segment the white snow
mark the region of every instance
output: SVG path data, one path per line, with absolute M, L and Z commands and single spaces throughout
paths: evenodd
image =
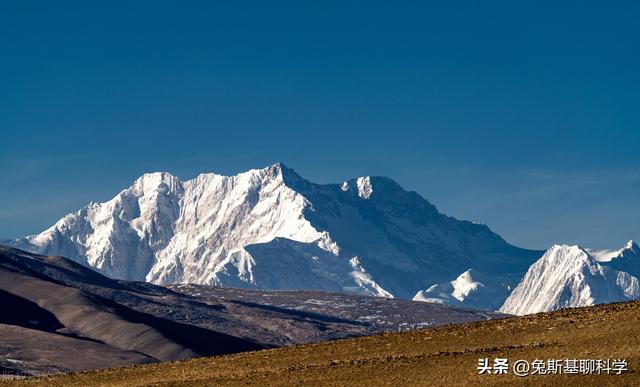
M 413 299 L 414 301 L 433 302 L 461 306 L 469 308 L 474 308 L 496 310 L 500 307 L 509 294 L 513 282 L 508 278 L 497 276 L 488 276 L 474 269 L 469 269 L 461 274 L 452 281 L 444 283 L 432 285 L 428 289 L 417 292 Z
M 585 249 L 591 256 L 599 262 L 609 262 L 623 254 L 627 251 L 633 253 L 638 253 L 638 248 L 634 241 L 630 239 L 623 248 L 615 250 L 611 250 Z
M 368 199 L 371 195 L 373 193 L 373 189 L 371 183 L 371 178 L 367 176 L 368 177 L 361 177 L 357 179 L 358 195 L 362 198 Z

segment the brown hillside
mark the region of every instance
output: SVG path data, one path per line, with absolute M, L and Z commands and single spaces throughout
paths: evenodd
M 129 386 L 153 384 L 222 385 L 444 385 L 452 386 L 467 384 L 479 385 L 512 384 L 547 385 L 639 385 L 640 339 L 640 302 L 633 302 L 559 311 L 549 313 L 400 333 L 395 333 L 218 357 L 63 375 L 49 378 L 25 380 L 17 383 L 27 385 L 116 385 Z M 478 358 L 506 357 L 512 361 L 520 359 L 596 359 L 623 358 L 628 360 L 630 371 L 621 375 L 577 375 L 516 377 L 509 369 L 509 375 L 477 375 Z

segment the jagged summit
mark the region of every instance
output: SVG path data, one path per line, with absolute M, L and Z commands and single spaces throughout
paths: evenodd
M 146 173 L 139 177 L 133 184 L 135 186 L 151 185 L 155 184 L 157 185 L 162 183 L 169 184 L 181 180 L 175 176 L 168 172 L 152 172 L 150 173 Z
M 32 252 L 66 256 L 112 277 L 165 284 L 172 283 L 193 283 L 269 289 L 301 289 L 332 290 L 410 298 L 420 289 L 455 278 L 469 268 L 480 269 L 488 276 L 504 273 L 523 273 L 540 252 L 516 249 L 486 227 L 448 217 L 439 213 L 435 207 L 415 192 L 406 191 L 392 179 L 381 177 L 360 177 L 341 184 L 315 184 L 306 180 L 281 162 L 265 167 L 229 176 L 207 172 L 185 182 L 168 172 L 147 173 L 106 203 L 93 203 L 67 216 L 40 234 L 13 241 L 12 245 Z
M 625 255 L 633 254 L 637 254 L 640 252 L 640 248 L 638 246 L 633 240 L 629 240 L 622 248 L 612 250 L 586 249 L 594 258 L 600 262 L 608 262 Z
M 189 182 L 193 180 L 206 180 L 216 178 L 222 178 L 248 176 L 260 179 L 277 178 L 281 178 L 285 176 L 292 178 L 301 178 L 297 174 L 294 169 L 288 168 L 283 162 L 278 162 L 262 168 L 257 168 L 248 170 L 235 175 L 227 175 L 210 172 L 202 173 L 198 175 L 193 179 L 183 181 L 178 177 L 167 171 L 160 171 L 145 173 L 134 181 L 132 185 L 135 186 L 147 185 L 152 186 L 162 183 L 169 184 L 177 182 Z

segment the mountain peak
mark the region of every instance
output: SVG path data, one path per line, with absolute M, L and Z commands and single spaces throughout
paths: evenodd
M 292 180 L 297 180 L 302 179 L 295 171 L 295 170 L 288 167 L 282 162 L 276 162 L 276 163 L 263 168 L 250 170 L 244 173 L 252 173 L 267 177 L 280 178 L 286 181 L 287 179 Z
M 267 171 L 272 172 L 278 174 L 282 174 L 283 170 L 288 169 L 282 162 L 279 161 L 275 163 L 259 169 L 257 170 L 263 171 Z
M 275 163 L 267 166 L 263 168 L 260 168 L 257 170 L 272 171 L 279 173 L 283 173 L 292 172 L 293 170 L 285 165 L 283 162 L 279 161 Z
M 640 268 L 634 254 L 625 255 L 624 252 L 634 248 L 635 244 L 631 240 L 623 250 L 600 250 L 584 249 L 578 246 L 554 245 L 536 262 L 531 266 L 520 283 L 513 291 L 500 309 L 501 312 L 511 314 L 525 314 L 549 311 L 561 308 L 587 306 L 603 303 L 622 301 L 640 298 L 637 276 L 640 272 Z
M 133 188 L 143 193 L 158 191 L 165 193 L 169 191 L 175 192 L 181 184 L 181 182 L 179 178 L 167 172 L 154 172 L 150 173 L 145 173 L 135 181 L 132 187 Z
M 618 259 L 622 257 L 627 253 L 634 255 L 640 253 L 640 248 L 633 240 L 629 240 L 622 248 L 618 249 L 607 249 L 603 250 L 597 249 L 587 249 L 588 253 L 594 257 L 598 262 L 610 262 L 613 260 Z
M 624 247 L 623 250 L 626 250 L 634 252 L 638 252 L 640 249 L 636 242 L 630 239 Z
M 595 262 L 595 260 L 589 252 L 585 249 L 578 245 L 556 244 L 546 251 L 542 259 L 558 262 L 565 261 L 568 263 L 578 260 L 582 262 L 588 262 L 592 261 Z
M 293 182 L 303 180 L 294 170 L 287 167 L 282 162 L 278 162 L 265 167 L 250 169 L 239 173 L 235 175 L 228 175 L 209 172 L 199 174 L 196 178 L 184 182 L 185 186 L 193 187 L 198 186 L 205 187 L 227 181 L 242 181 L 249 186 L 263 185 L 275 181 L 279 181 L 289 185 Z
M 158 172 L 153 172 L 145 173 L 136 180 L 136 182 L 153 181 L 168 181 L 172 180 L 177 179 L 177 177 L 168 172 L 164 171 L 156 171 Z
M 555 251 L 559 250 L 568 251 L 579 252 L 584 250 L 581 246 L 577 245 L 561 244 L 554 244 L 546 251 Z

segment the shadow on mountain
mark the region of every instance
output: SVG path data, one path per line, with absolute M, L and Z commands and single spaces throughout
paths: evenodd
M 141 324 L 149 327 L 156 331 L 167 339 L 194 352 L 198 356 L 207 356 L 218 355 L 262 349 L 270 347 L 256 343 L 252 341 L 217 332 L 196 326 L 181 323 L 139 312 L 111 301 L 103 298 L 95 297 L 101 304 L 110 308 L 120 317 L 133 324 Z M 123 331 L 121 334 L 127 334 Z
M 0 305 L 6 310 L 11 312 L 0 314 L 0 324 L 16 325 L 49 332 L 53 332 L 64 327 L 64 325 L 58 321 L 54 314 L 42 308 L 36 303 L 21 297 L 15 295 L 0 289 Z
M 27 328 L 52 332 L 63 329 L 66 336 L 70 333 L 80 339 L 90 339 L 121 350 L 137 352 L 159 360 L 176 360 L 205 355 L 218 355 L 259 349 L 268 347 L 249 340 L 141 312 L 102 296 L 85 290 L 93 287 L 103 289 L 126 288 L 82 266 L 57 257 L 43 257 L 3 248 L 0 252 L 0 302 L 13 313 L 2 313 L 0 323 L 18 325 Z M 80 288 L 67 286 L 76 279 L 85 286 Z M 126 299 L 129 293 L 121 292 L 120 297 Z

